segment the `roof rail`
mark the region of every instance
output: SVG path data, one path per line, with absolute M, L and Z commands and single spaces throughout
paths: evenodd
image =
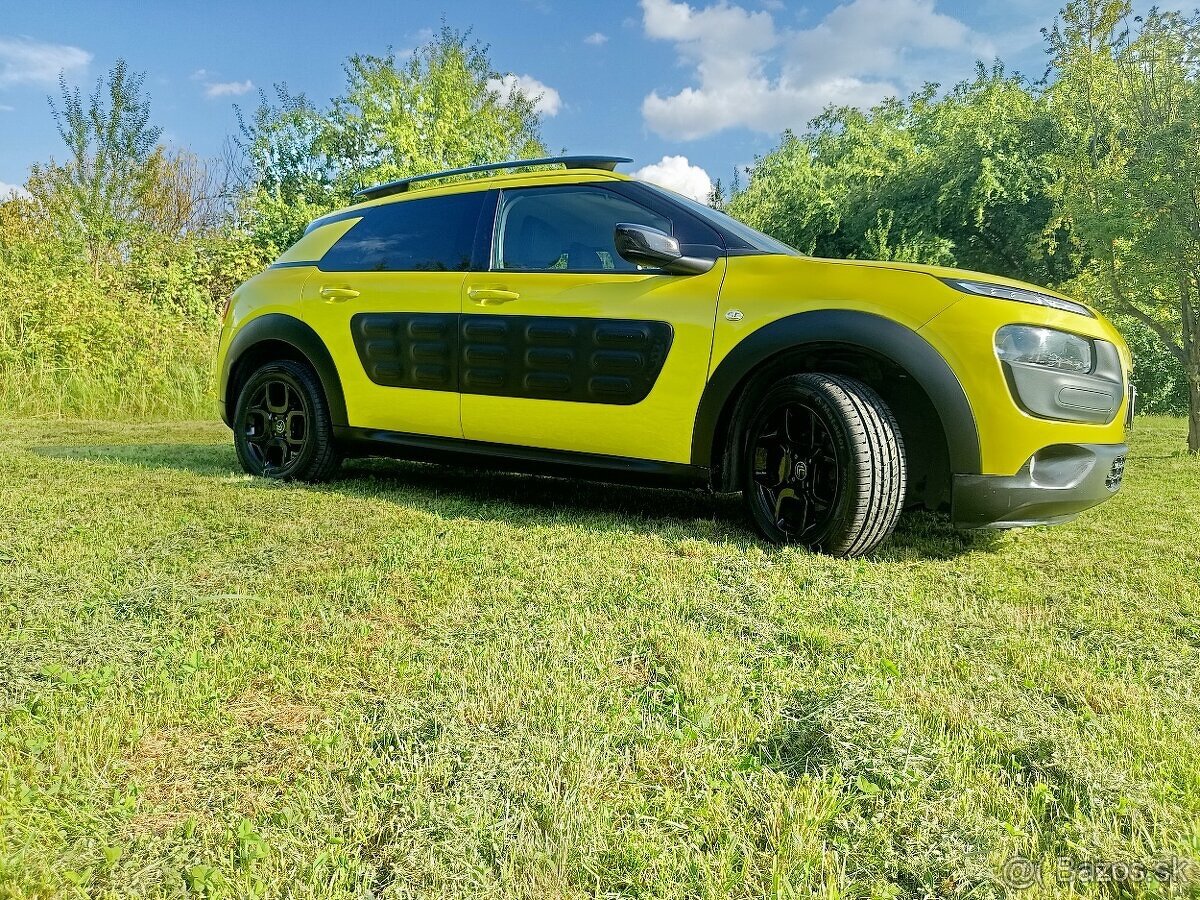
M 407 191 L 412 183 L 446 177 L 474 173 L 545 165 L 560 164 L 568 169 L 587 168 L 614 171 L 617 164 L 633 162 L 631 158 L 614 156 L 562 156 L 510 161 L 470 166 L 432 173 L 412 176 L 356 191 L 353 196 L 363 201 L 376 199 Z

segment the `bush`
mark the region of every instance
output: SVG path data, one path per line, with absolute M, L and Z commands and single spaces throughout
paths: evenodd
M 10 202 L 0 208 L 0 293 L 7 300 L 0 307 L 0 398 L 7 415 L 49 415 L 118 418 L 144 417 L 191 418 L 212 416 L 211 368 L 224 298 L 263 262 L 256 251 L 231 231 L 169 240 L 150 238 L 139 244 L 121 265 L 93 266 L 41 232 L 34 219 Z

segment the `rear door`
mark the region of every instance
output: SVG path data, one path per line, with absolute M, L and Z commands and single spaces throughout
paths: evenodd
M 457 332 L 462 289 L 471 258 L 485 192 L 471 191 L 395 201 L 348 214 L 359 219 L 325 254 L 304 286 L 303 316 L 325 341 L 341 376 L 350 426 L 446 437 L 461 437 L 457 383 Z
M 504 190 L 497 208 L 489 270 L 469 273 L 464 284 L 460 361 L 461 414 L 465 438 L 479 441 L 685 463 L 689 461 L 694 417 L 707 374 L 718 295 L 726 263 L 717 233 L 685 211 L 638 201 L 637 186 L 578 184 Z M 669 275 L 656 270 L 642 270 L 618 257 L 613 243 L 616 223 L 645 224 L 676 235 L 688 254 L 719 256 L 712 270 L 702 275 Z

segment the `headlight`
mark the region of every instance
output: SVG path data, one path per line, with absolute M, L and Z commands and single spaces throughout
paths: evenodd
M 995 345 L 997 356 L 1006 362 L 1033 365 L 1070 372 L 1081 373 L 1091 372 L 1093 367 L 1093 346 L 1091 341 L 1069 333 L 1049 328 L 1019 325 L 1009 325 L 1001 328 L 996 332 Z
M 949 286 L 966 293 L 1032 304 L 1095 318 L 1094 314 L 1084 305 L 1037 291 L 998 284 L 951 278 L 941 280 Z

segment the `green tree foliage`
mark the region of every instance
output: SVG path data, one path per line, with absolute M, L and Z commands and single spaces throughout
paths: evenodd
M 273 103 L 264 96 L 252 116 L 242 116 L 238 145 L 244 156 L 249 192 L 244 212 L 258 242 L 273 253 L 294 241 L 314 216 L 350 202 L 354 190 L 401 177 L 501 159 L 543 155 L 535 101 L 514 88 L 505 94 L 500 74 L 493 70 L 486 46 L 472 40 L 469 33 L 443 27 L 435 37 L 404 59 L 394 54 L 352 56 L 345 65 L 346 90 L 323 108 L 279 85 Z
M 973 80 L 959 84 L 942 97 L 934 84 L 904 100 L 890 99 L 865 112 L 845 107 L 828 110 L 803 136 L 787 132 L 780 147 L 756 163 L 749 187 L 731 201 L 729 211 L 803 250 L 820 256 L 899 259 L 998 272 L 1042 283 L 1061 281 L 1075 273 L 1068 240 L 1058 222 L 1050 191 L 1056 177 L 1043 156 L 1052 129 L 1034 95 L 1021 81 L 998 65 L 990 70 L 980 66 Z
M 515 90 L 505 93 L 483 47 L 464 33 L 446 28 L 409 57 L 358 55 L 346 62 L 346 91 L 323 108 L 283 87 L 241 122 L 237 166 L 222 167 L 160 144 L 141 76 L 120 60 L 87 99 L 63 81 L 59 100 L 50 102 L 65 148 L 64 158 L 33 166 L 27 184 L 30 197 L 0 203 L 0 398 L 10 412 L 123 415 L 192 416 L 209 414 L 210 364 L 221 308 L 234 287 L 295 239 L 309 220 L 349 201 L 356 188 L 412 174 L 503 158 L 543 154 L 533 99 Z
M 86 252 L 63 243 L 33 201 L 17 200 L 0 205 L 0 400 L 10 414 L 196 417 L 210 410 L 206 397 L 216 318 L 204 276 L 211 273 L 213 259 L 198 241 L 188 240 L 149 254 L 140 252 L 130 262 L 101 263 L 97 272 Z
M 1047 109 L 1058 133 L 1051 158 L 1059 177 L 1056 196 L 1089 258 L 1090 279 L 1106 306 L 1154 334 L 1183 372 L 1188 394 L 1190 452 L 1200 452 L 1200 116 L 1200 14 L 1189 16 L 1156 10 L 1132 22 L 1129 0 L 1072 0 L 1047 35 L 1054 77 L 1046 96 Z
M 86 107 L 78 87 L 70 88 L 60 75 L 61 107 L 51 101 L 52 113 L 67 151 L 65 162 L 32 166 L 28 188 L 43 215 L 52 223 L 59 240 L 66 245 L 84 248 L 95 273 L 105 261 L 112 261 L 128 241 L 137 219 L 139 206 L 152 190 L 148 166 L 162 129 L 151 124 L 149 102 L 141 94 L 144 75 L 130 72 L 125 61 L 119 59 L 106 77 L 99 79 Z
M 273 256 L 296 239 L 308 222 L 322 213 L 345 203 L 348 192 L 335 190 L 338 173 L 333 161 L 318 149 L 326 126 L 325 115 L 303 94 L 292 95 L 284 85 L 276 85 L 274 103 L 261 93 L 259 105 L 248 120 L 239 109 L 240 136 L 234 140 L 242 172 L 241 216 L 266 256 Z

